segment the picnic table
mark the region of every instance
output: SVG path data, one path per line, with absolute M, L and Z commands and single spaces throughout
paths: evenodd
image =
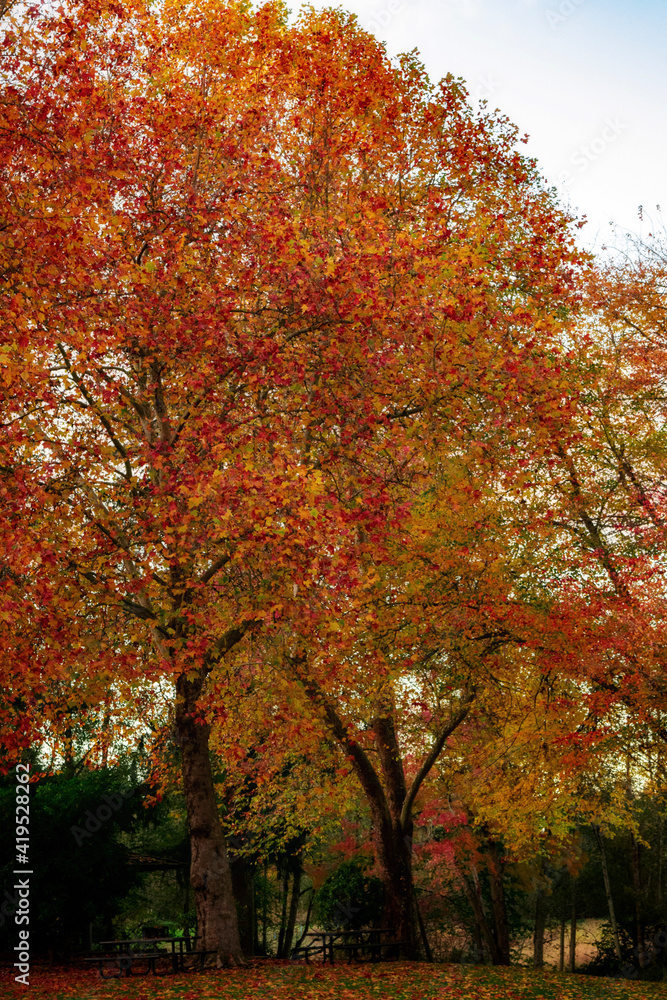
M 173 974 L 195 968 L 202 969 L 207 955 L 215 953 L 211 951 L 200 951 L 195 948 L 196 938 L 190 939 L 170 937 L 104 941 L 97 943 L 106 951 L 86 958 L 86 962 L 97 963 L 102 978 L 113 978 L 146 975 L 150 973 L 157 975 Z
M 337 951 L 348 955 L 348 963 L 367 961 L 376 962 L 399 956 L 400 950 L 408 948 L 408 941 L 397 941 L 391 936 L 392 932 L 384 928 L 372 928 L 364 930 L 309 932 L 298 946 L 294 948 L 291 956 L 293 960 L 304 957 L 308 963 L 311 956 L 322 956 L 322 961 L 334 964 L 334 956 Z

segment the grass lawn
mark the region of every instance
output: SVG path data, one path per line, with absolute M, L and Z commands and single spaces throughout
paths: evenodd
M 501 969 L 452 965 L 431 965 L 424 963 L 390 963 L 379 965 L 321 967 L 274 962 L 235 970 L 212 970 L 197 974 L 183 974 L 175 977 L 102 980 L 93 970 L 77 971 L 35 969 L 31 974 L 28 988 L 14 982 L 4 969 L 0 983 L 0 998 L 24 996 L 28 1000 L 198 1000 L 363 1000 L 504 1000 L 649 1000 L 667 997 L 667 985 L 594 978 L 550 972 L 538 973 L 522 968 Z

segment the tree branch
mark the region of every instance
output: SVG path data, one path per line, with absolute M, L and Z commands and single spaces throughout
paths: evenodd
M 261 619 L 253 619 L 242 623 L 227 630 L 219 639 L 214 642 L 212 646 L 206 654 L 204 663 L 206 672 L 210 672 L 214 665 L 222 659 L 233 647 L 239 643 L 253 626 L 260 623 Z
M 436 739 L 428 755 L 414 778 L 404 802 L 401 813 L 401 824 L 404 829 L 413 804 L 420 787 L 438 758 L 448 738 L 464 720 L 468 714 L 475 696 L 475 691 L 473 690 L 467 693 L 459 710 L 450 720 L 447 725 Z
M 124 461 L 125 469 L 125 477 L 129 482 L 132 477 L 132 470 L 126 449 L 115 435 L 110 421 L 99 409 L 93 397 L 85 387 L 82 380 L 73 370 L 69 359 L 62 345 L 58 342 L 57 347 L 62 357 L 68 372 L 89 405 L 97 414 L 100 421 L 107 432 L 116 450 Z
M 599 560 L 603 566 L 618 596 L 627 601 L 631 601 L 631 596 L 627 587 L 614 563 L 611 553 L 602 534 L 586 509 L 583 493 L 572 458 L 565 451 L 559 443 L 556 450 L 567 470 L 573 492 L 572 500 L 576 508 L 579 519 L 583 525 L 593 545 Z
M 153 621 L 157 620 L 157 615 L 149 609 L 127 598 L 122 598 L 121 605 L 124 610 L 135 617 L 145 620 L 149 620 Z
M 231 555 L 227 554 L 214 561 L 211 565 L 202 575 L 200 579 L 202 583 L 206 584 L 212 579 L 214 575 L 230 561 Z
M 384 788 L 371 762 L 362 748 L 348 733 L 347 728 L 319 685 L 305 670 L 307 658 L 303 655 L 286 658 L 294 675 L 306 692 L 312 703 L 322 711 L 327 724 L 335 738 L 348 755 L 351 760 L 360 782 L 365 792 L 389 818 L 389 810 Z

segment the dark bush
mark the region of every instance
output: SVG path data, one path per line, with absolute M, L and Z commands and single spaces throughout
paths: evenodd
M 317 922 L 325 929 L 358 929 L 368 926 L 380 926 L 383 907 L 383 887 L 380 880 L 365 873 L 370 863 L 361 858 L 354 858 L 341 864 L 325 881 L 315 895 L 314 902 L 314 910 Z

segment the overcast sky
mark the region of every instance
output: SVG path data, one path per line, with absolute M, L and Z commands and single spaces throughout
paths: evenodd
M 471 94 L 502 110 L 530 139 L 527 151 L 536 157 L 549 183 L 557 186 L 564 200 L 590 220 L 582 232 L 582 241 L 591 246 L 611 237 L 610 220 L 631 232 L 644 233 L 661 226 L 656 206 L 662 204 L 667 218 L 667 0 L 343 0 L 340 6 L 356 14 L 361 24 L 386 43 L 389 55 L 417 48 L 431 78 L 438 79 L 450 72 L 465 79 Z M 644 205 L 644 222 L 638 220 L 638 205 Z M 315 7 L 336 5 L 314 2 Z

